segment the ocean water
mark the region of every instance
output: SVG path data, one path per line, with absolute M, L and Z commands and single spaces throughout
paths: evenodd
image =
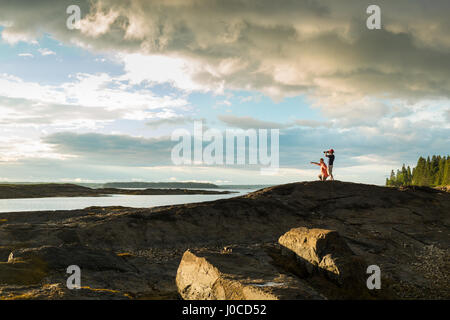
M 68 210 L 81 209 L 92 206 L 120 206 L 138 208 L 146 208 L 159 206 L 201 202 L 234 197 L 246 194 L 256 190 L 229 190 L 238 192 L 236 193 L 217 195 L 113 195 L 98 197 L 64 197 L 42 198 L 8 199 L 0 199 L 0 212 L 44 211 L 53 210 Z M 213 189 L 215 190 L 224 191 L 221 189 Z

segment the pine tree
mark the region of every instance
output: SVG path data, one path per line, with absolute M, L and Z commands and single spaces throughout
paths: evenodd
M 407 182 L 408 177 L 407 174 L 407 170 L 405 166 L 403 163 L 401 171 L 400 176 L 398 179 L 399 186 L 400 185 L 408 185 L 408 180 Z
M 422 157 L 420 157 L 414 170 L 414 172 L 412 182 L 413 185 L 417 185 L 419 186 L 423 185 L 426 167 L 426 160 Z
M 406 167 L 403 163 L 401 170 L 391 171 L 390 177 L 386 179 L 386 186 L 406 186 L 410 185 L 425 186 L 446 186 L 450 185 L 450 156 L 433 155 L 432 157 L 428 156 L 427 159 L 420 156 L 415 167 L 411 170 L 410 166 Z
M 396 185 L 395 184 L 395 175 L 394 170 L 391 170 L 390 178 L 388 180 L 387 185 L 392 186 Z
M 423 180 L 422 185 L 426 186 L 430 186 L 431 184 L 432 166 L 430 157 L 428 156 L 426 161 L 426 165 L 425 174 Z
M 445 186 L 449 186 L 450 184 L 450 158 L 448 155 L 447 157 L 444 170 L 443 177 L 441 184 L 441 185 Z
M 434 184 L 435 186 L 439 186 L 443 184 L 444 178 L 444 172 L 446 163 L 446 159 L 443 157 L 439 157 L 439 163 L 437 172 L 435 176 Z
M 407 171 L 407 185 L 411 185 L 412 183 L 412 175 L 410 166 L 408 164 Z

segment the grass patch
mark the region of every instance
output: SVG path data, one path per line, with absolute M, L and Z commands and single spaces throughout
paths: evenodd
M 133 255 L 133 254 L 126 252 L 122 253 L 117 253 L 117 256 L 122 257 L 132 257 Z
M 120 291 L 111 289 L 94 288 L 92 288 L 88 286 L 82 286 L 81 289 L 84 289 L 96 292 L 101 292 L 116 293 L 120 293 Z

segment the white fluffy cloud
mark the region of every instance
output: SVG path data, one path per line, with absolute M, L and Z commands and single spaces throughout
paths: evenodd
M 188 92 L 197 91 L 220 91 L 221 88 L 220 83 L 211 83 L 206 86 L 202 83 L 195 80 L 195 76 L 203 68 L 198 61 L 173 56 L 155 55 L 146 55 L 135 53 L 133 54 L 120 54 L 119 59 L 123 62 L 125 74 L 121 78 L 133 84 L 147 83 L 149 85 L 164 83 L 169 83 L 174 87 Z
M 50 145 L 37 139 L 30 138 L 10 134 L 7 136 L 4 135 L 0 136 L 0 162 L 3 166 L 5 162 L 16 162 L 27 158 L 44 159 L 49 159 L 62 160 L 74 157 L 63 153 L 55 152 L 54 148 Z
M 56 55 L 57 54 L 53 51 L 49 49 L 45 48 L 42 48 L 38 49 L 38 50 L 42 56 Z
M 127 80 L 112 77 L 104 73 L 99 74 L 77 74 L 69 81 L 59 85 L 45 85 L 35 82 L 25 81 L 17 77 L 6 74 L 0 74 L 0 128 L 1 136 L 0 161 L 14 161 L 27 158 L 65 159 L 72 155 L 59 152 L 53 146 L 40 139 L 45 136 L 62 130 L 83 131 L 97 131 L 103 127 L 119 120 L 132 120 L 145 121 L 156 118 L 161 119 L 174 117 L 178 110 L 189 108 L 189 104 L 185 99 L 169 96 L 159 96 L 144 88 L 136 87 Z
M 154 114 L 151 110 L 168 108 L 166 109 L 186 107 L 189 103 L 181 98 L 166 96 L 158 96 L 146 89 L 125 90 L 124 87 L 133 89 L 132 85 L 117 78 L 112 77 L 105 73 L 99 74 L 77 74 L 71 81 L 58 85 L 42 85 L 38 83 L 24 81 L 17 77 L 6 74 L 0 74 L 0 98 L 2 102 L 1 107 L 3 124 L 7 122 L 14 125 L 16 120 L 22 123 L 27 123 L 23 120 L 29 118 L 30 124 L 41 123 L 47 121 L 51 123 L 61 119 L 58 125 L 71 125 L 74 119 L 79 120 L 110 121 L 116 119 L 146 120 L 154 118 Z M 40 114 L 40 119 L 37 123 L 31 120 L 36 119 Z
M 33 58 L 34 56 L 33 54 L 29 53 L 21 53 L 17 55 L 21 57 L 26 57 Z

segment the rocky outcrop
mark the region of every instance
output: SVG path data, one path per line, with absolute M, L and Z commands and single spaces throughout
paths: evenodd
M 279 270 L 274 266 L 272 258 L 260 247 L 254 246 L 250 248 L 236 247 L 218 251 L 204 250 L 186 251 L 183 256 L 177 272 L 176 283 L 180 294 L 183 299 L 194 300 L 247 300 L 320 299 L 324 298 L 305 282 L 285 272 Z
M 364 266 L 366 263 L 360 258 L 356 256 L 336 231 L 321 229 L 310 229 L 303 227 L 292 229 L 280 237 L 278 241 L 289 252 L 294 253 L 300 267 L 301 272 L 311 274 L 318 271 L 323 273 L 332 280 L 341 285 L 351 282 L 360 283 L 361 287 L 365 283 L 364 278 Z
M 193 253 L 201 249 L 219 251 L 226 246 L 248 247 L 267 244 L 277 249 L 279 238 L 293 228 L 323 229 L 336 231 L 354 254 L 365 261 L 366 265 L 376 264 L 381 268 L 382 291 L 389 289 L 393 298 L 450 298 L 448 273 L 450 209 L 450 193 L 420 188 L 406 190 L 334 181 L 294 183 L 267 188 L 243 196 L 209 202 L 152 208 L 93 207 L 82 210 L 38 212 L 0 213 L 0 280 L 0 297 L 9 298 L 17 297 L 70 299 L 123 298 L 144 299 L 179 298 L 175 278 L 184 253 L 189 248 Z M 302 278 L 298 275 L 300 268 L 298 262 L 274 251 L 266 252 L 281 270 L 291 265 L 293 271 L 279 272 L 294 275 L 328 298 L 333 297 L 341 289 L 338 278 L 331 280 L 318 270 Z M 81 266 L 83 290 L 68 290 L 65 286 L 67 275 L 64 268 L 67 263 L 87 265 Z M 25 271 L 37 270 L 36 274 L 12 282 L 8 280 L 12 270 L 23 267 Z M 326 267 L 340 266 L 338 259 L 330 259 Z M 16 259 L 21 258 L 24 264 L 17 260 L 7 262 L 11 252 Z M 36 260 L 32 256 L 40 258 L 42 263 L 29 268 Z M 53 256 L 64 262 L 59 265 L 53 260 Z M 317 255 L 320 263 L 327 254 Z M 354 297 L 338 294 L 337 298 L 342 297 Z M 87 263 L 86 255 L 93 264 Z
M 362 257 L 355 255 L 344 240 L 336 231 L 321 229 L 300 227 L 292 229 L 280 237 L 278 241 L 282 248 L 282 254 L 296 261 L 289 264 L 289 270 L 302 277 L 306 278 L 317 275 L 321 276 L 335 283 L 337 287 L 327 285 L 328 289 L 334 288 L 334 292 L 333 297 L 350 298 L 356 298 L 371 297 L 366 284 L 366 270 L 368 265 Z
M 227 247 L 222 250 L 187 250 L 184 254 L 178 269 L 176 281 L 179 293 L 183 299 L 219 300 L 226 299 L 245 299 L 256 300 L 271 299 L 275 300 L 282 299 L 318 299 L 331 298 L 335 299 L 388 298 L 393 294 L 385 290 L 381 294 L 373 292 L 367 289 L 365 270 L 368 266 L 364 259 L 354 254 L 347 244 L 336 231 L 321 229 L 310 229 L 301 227 L 292 229 L 279 238 L 279 245 L 274 244 L 256 245 L 249 247 Z

